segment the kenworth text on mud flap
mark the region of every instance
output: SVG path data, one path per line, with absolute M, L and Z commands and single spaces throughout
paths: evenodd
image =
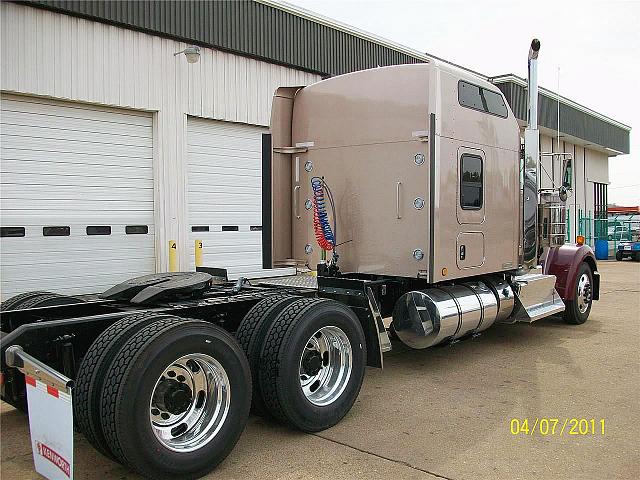
M 1 322 L 2 400 L 26 410 L 27 392 L 36 384 L 72 397 L 75 429 L 103 454 L 151 478 L 193 478 L 206 474 L 231 452 L 252 409 L 303 431 L 316 432 L 335 425 L 350 410 L 360 391 L 366 366 L 383 367 L 383 354 L 392 348 L 390 337 L 416 349 L 476 337 L 497 322 L 530 322 L 559 313 L 571 324 L 584 324 L 599 293 L 599 277 L 594 256 L 588 245 L 566 243 L 565 202 L 570 184 L 572 158 L 565 154 L 539 152 L 537 121 L 537 60 L 540 43 L 534 39 L 529 52 L 529 125 L 524 134 L 524 149 L 516 119 L 499 90 L 481 77 L 437 61 L 372 69 L 326 79 L 310 86 L 278 88 L 273 99 L 270 135 L 263 136 L 263 267 L 297 266 L 299 275 L 230 282 L 223 268 L 199 267 L 196 272 L 162 273 L 129 280 L 96 297 L 84 298 L 32 291 L 4 301 Z M 558 154 L 563 164 L 565 182 L 550 189 L 540 189 L 537 173 L 541 156 Z M 57 456 L 47 455 L 57 468 L 70 468 Z

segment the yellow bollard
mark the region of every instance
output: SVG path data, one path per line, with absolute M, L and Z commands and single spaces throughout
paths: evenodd
M 202 266 L 203 262 L 203 244 L 201 240 L 195 240 L 195 266 L 198 267 Z
M 169 243 L 169 270 L 170 272 L 174 272 L 178 271 L 177 252 L 177 248 L 176 243 L 174 240 L 170 240 Z

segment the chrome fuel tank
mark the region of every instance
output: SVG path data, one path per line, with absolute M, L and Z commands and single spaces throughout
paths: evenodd
M 401 341 L 411 348 L 426 348 L 446 341 L 450 341 L 485 330 L 494 323 L 500 312 L 502 317 L 506 312 L 499 310 L 499 301 L 494 290 L 481 280 L 461 284 L 408 292 L 397 301 L 393 313 L 393 327 Z

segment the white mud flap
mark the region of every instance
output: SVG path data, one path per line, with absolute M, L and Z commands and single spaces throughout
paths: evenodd
M 35 468 L 38 473 L 51 480 L 73 479 L 73 423 L 72 394 L 73 381 L 25 352 L 19 345 L 11 345 L 5 352 L 6 365 L 20 370 L 25 376 L 31 442 Z
M 73 478 L 73 414 L 71 393 L 62 391 L 47 385 L 27 375 L 25 377 L 27 393 L 30 433 L 35 469 L 39 473 L 48 479 L 53 480 L 63 479 L 67 480 Z

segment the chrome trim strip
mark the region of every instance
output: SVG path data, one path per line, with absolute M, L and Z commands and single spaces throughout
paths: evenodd
M 26 353 L 20 345 L 13 345 L 8 347 L 5 353 L 5 360 L 7 366 L 16 368 L 26 375 L 33 377 L 49 386 L 56 388 L 71 395 L 71 390 L 74 386 L 74 381 L 65 376 L 37 359 Z

